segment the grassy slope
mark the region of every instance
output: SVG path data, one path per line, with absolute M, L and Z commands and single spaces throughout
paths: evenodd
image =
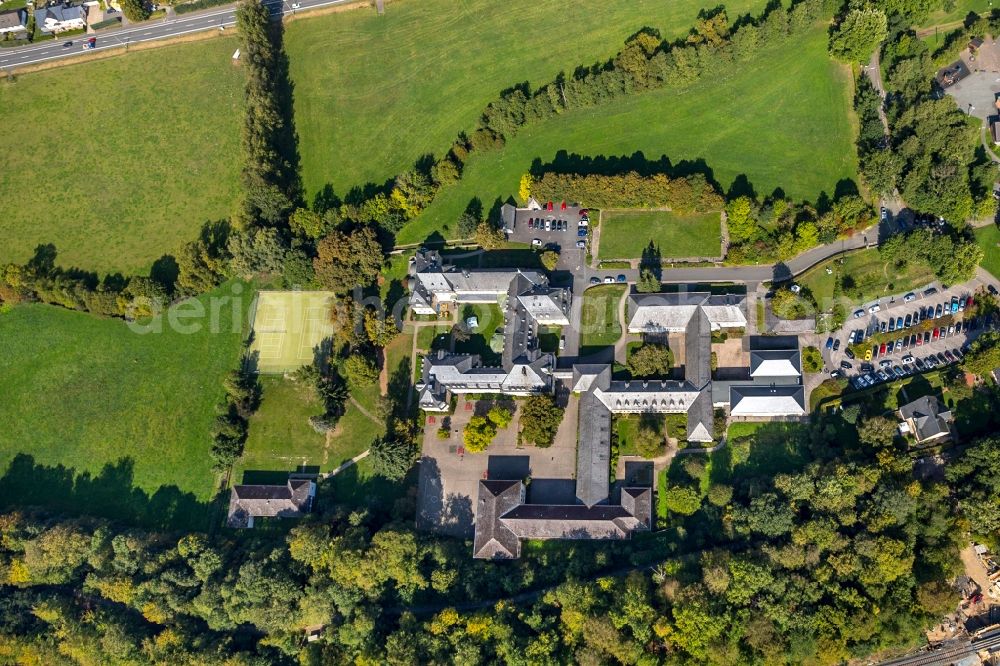
M 663 258 L 717 257 L 721 254 L 720 225 L 720 216 L 718 212 L 705 214 L 681 215 L 665 211 L 621 211 L 602 214 L 601 223 L 599 255 L 600 259 L 619 259 L 638 258 L 651 241 L 658 246 Z
M 217 403 L 223 398 L 222 377 L 237 365 L 241 350 L 242 331 L 230 331 L 231 304 L 221 308 L 219 333 L 202 332 L 186 336 L 169 330 L 143 335 L 132 332 L 122 320 L 100 319 L 88 315 L 44 305 L 23 305 L 0 317 L 0 374 L 4 379 L 4 396 L 0 403 L 0 470 L 8 471 L 11 460 L 20 453 L 33 456 L 37 465 L 65 465 L 73 474 L 99 474 L 105 465 L 127 460 L 134 466 L 134 478 L 118 477 L 123 491 L 133 485 L 151 494 L 163 486 L 173 486 L 203 502 L 211 497 L 213 489 L 209 435 Z M 21 472 L 18 479 L 0 479 L 0 488 L 30 480 Z M 131 507 L 121 506 L 124 518 L 145 499 L 136 496 Z M 53 503 L 68 500 L 53 488 L 50 495 Z M 243 293 L 241 304 L 244 321 L 249 298 Z M 123 506 L 130 500 L 118 498 Z
M 1000 237 L 1000 229 L 995 225 L 991 225 L 974 230 L 977 243 L 981 246 L 984 251 L 984 258 L 981 264 L 983 268 L 988 271 L 996 277 L 1000 277 Z
M 434 202 L 396 237 L 400 243 L 421 241 L 459 216 L 473 197 L 479 197 L 488 211 L 495 200 L 515 196 L 521 176 L 537 158 L 548 164 L 561 150 L 588 156 L 619 156 L 641 151 L 651 160 L 665 154 L 674 162 L 703 159 L 725 189 L 739 174 L 745 174 L 758 192 L 769 193 L 780 186 L 790 198 L 815 200 L 821 191 L 832 195 L 839 179 L 855 177 L 856 160 L 852 144 L 851 89 L 847 71 L 828 58 L 826 28 L 819 27 L 808 35 L 760 53 L 759 58 L 726 80 L 706 79 L 679 94 L 676 90 L 657 90 L 603 106 L 569 112 L 547 122 L 529 127 L 508 143 L 502 151 L 480 155 L 469 161 L 462 182 L 442 190 Z
M 822 263 L 801 277 L 798 281 L 803 287 L 809 289 L 821 310 L 828 310 L 831 306 L 836 277 L 840 273 L 851 276 L 864 295 L 857 303 L 863 302 L 891 294 L 903 293 L 926 284 L 934 280 L 934 272 L 923 262 L 911 261 L 902 271 L 889 266 L 880 258 L 875 248 L 852 253 L 844 257 L 844 265 L 839 265 L 837 259 Z M 826 266 L 832 266 L 835 272 L 828 276 L 825 271 Z
M 315 432 L 308 422 L 308 417 L 324 413 L 324 409 L 312 385 L 295 382 L 276 376 L 261 378 L 263 393 L 261 405 L 250 420 L 249 434 L 242 458 L 235 467 L 232 477 L 235 482 L 240 482 L 245 471 L 291 472 L 299 465 L 319 465 L 322 459 L 325 437 Z
M 8 122 L 0 136 L 0 151 L 5 157 L 0 179 L 5 204 L 0 215 L 0 262 L 26 260 L 38 243 L 55 243 L 60 253 L 60 264 L 101 271 L 147 270 L 151 262 L 195 236 L 203 222 L 225 216 L 231 211 L 238 185 L 240 124 L 243 73 L 229 62 L 237 40 L 229 37 L 138 52 L 121 57 L 20 76 L 15 84 L 0 84 L 0 106 Z
M 342 196 L 350 187 L 368 182 L 380 183 L 409 167 L 423 153 L 443 154 L 460 130 L 472 129 L 484 106 L 506 87 L 525 81 L 538 85 L 564 70 L 606 59 L 618 51 L 626 38 L 645 26 L 655 27 L 667 38 L 682 36 L 693 25 L 703 4 L 695 0 L 583 0 L 571 4 L 555 0 L 512 0 L 501 3 L 479 0 L 457 3 L 452 0 L 403 0 L 393 3 L 382 18 L 369 9 L 294 21 L 287 28 L 285 42 L 295 86 L 296 127 L 299 134 L 304 180 L 309 197 L 328 182 Z M 732 0 L 725 3 L 731 20 L 751 9 L 759 13 L 765 3 L 760 0 Z

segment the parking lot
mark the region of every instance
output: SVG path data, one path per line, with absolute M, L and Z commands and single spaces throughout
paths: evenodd
M 977 291 L 994 286 L 977 279 L 946 289 L 932 286 L 924 290 L 869 304 L 853 313 L 840 331 L 829 337 L 822 351 L 827 370 L 834 376 L 845 376 L 858 389 L 959 362 L 968 348 L 969 343 L 984 331 L 1000 326 L 1000 319 L 995 315 L 987 317 L 976 317 L 975 299 Z M 856 353 L 851 351 L 852 342 Z
M 519 209 L 516 214 L 513 227 L 508 234 L 508 241 L 526 243 L 536 247 L 556 247 L 560 249 L 577 248 L 585 248 L 589 238 L 589 219 L 588 210 L 573 206 L 563 208 L 561 204 L 553 206 L 553 210 L 529 210 Z

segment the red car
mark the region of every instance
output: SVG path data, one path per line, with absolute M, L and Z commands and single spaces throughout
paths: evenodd
M 937 340 L 939 337 L 939 329 L 934 327 L 932 335 L 932 340 Z
M 916 337 L 916 345 L 919 346 L 923 344 L 923 335 L 918 334 Z
M 886 343 L 882 343 L 879 348 L 879 354 L 880 356 L 885 354 L 886 350 Z

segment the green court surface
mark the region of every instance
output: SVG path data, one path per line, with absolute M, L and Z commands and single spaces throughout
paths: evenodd
M 333 327 L 330 321 L 330 305 L 336 294 L 329 291 L 260 291 L 252 313 L 253 336 L 250 352 L 258 372 L 267 374 L 287 372 L 312 363 L 327 339 L 332 335 Z

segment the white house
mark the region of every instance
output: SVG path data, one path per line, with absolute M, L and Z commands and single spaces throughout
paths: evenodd
M 37 8 L 34 14 L 37 26 L 44 33 L 57 33 L 86 28 L 85 20 L 86 14 L 81 6 L 73 6 L 55 5 L 57 6 Z

